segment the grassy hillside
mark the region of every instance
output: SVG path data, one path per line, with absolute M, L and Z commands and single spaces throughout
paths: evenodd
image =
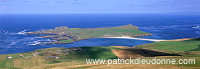
M 194 39 L 182 41 L 169 41 L 159 42 L 148 44 L 140 45 L 135 47 L 115 46 L 108 47 L 94 46 L 83 47 L 71 48 L 55 48 L 39 49 L 35 51 L 23 53 L 13 54 L 0 55 L 0 69 L 5 69 L 20 68 L 47 69 L 51 68 L 56 69 L 78 69 L 103 68 L 105 69 L 105 65 L 111 69 L 122 68 L 139 68 L 144 69 L 148 68 L 155 69 L 163 68 L 182 69 L 199 69 L 200 67 L 200 59 L 199 42 L 199 38 L 196 39 Z M 155 57 L 162 59 L 190 59 L 196 59 L 196 64 L 185 64 L 179 65 L 181 64 L 171 65 L 146 65 L 142 64 L 134 65 L 113 65 L 107 66 L 107 64 L 103 65 L 104 64 L 98 64 L 94 65 L 86 64 L 85 59 L 107 59 L 126 58 L 130 58 L 128 57 L 136 58 L 138 57 L 147 59 L 151 59 Z M 11 57 L 13 58 L 8 58 Z
M 72 65 L 83 64 L 85 60 L 86 59 L 90 59 L 88 58 L 95 59 L 110 59 L 117 58 L 112 52 L 110 49 L 116 49 L 118 48 L 110 47 L 83 47 L 79 48 L 54 48 L 40 49 L 32 52 L 22 53 L 14 54 L 0 55 L 0 69 L 3 68 L 20 68 L 33 67 L 41 65 L 53 64 L 57 63 L 66 63 L 67 61 L 67 64 L 64 64 L 65 66 L 68 65 Z M 13 57 L 9 59 L 8 57 Z M 49 66 L 50 65 L 46 66 L 48 68 Z M 70 63 L 72 64 L 69 64 Z M 44 67 L 45 69 L 45 66 Z
M 69 33 L 73 33 L 77 35 L 75 36 L 90 38 L 101 37 L 116 36 L 131 36 L 138 35 L 142 34 L 140 35 L 145 34 L 150 34 L 145 32 L 144 32 L 134 29 L 120 28 L 115 27 L 111 28 L 107 28 L 93 29 L 87 29 L 75 28 L 64 30 L 67 31 Z M 78 33 L 80 34 L 77 34 Z
M 153 43 L 141 45 L 137 46 L 137 47 L 141 48 L 156 49 L 168 51 L 185 51 L 183 52 L 192 51 L 200 51 L 200 38 L 196 38 L 196 39 L 187 40 L 183 41 L 166 41 Z
M 185 58 L 192 59 L 190 58 L 196 59 L 196 64 L 190 65 L 191 64 L 183 65 L 176 65 L 178 66 L 182 66 L 186 68 L 184 69 L 199 69 L 200 65 L 200 38 L 195 38 L 193 39 L 181 41 L 166 41 L 153 43 L 140 45 L 134 47 L 145 49 L 157 51 L 169 53 L 182 55 L 179 57 L 174 57 L 172 58 L 178 59 L 182 58 L 187 59 Z

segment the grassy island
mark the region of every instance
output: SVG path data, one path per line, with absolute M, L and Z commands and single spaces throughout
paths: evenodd
M 152 34 L 145 32 L 140 31 L 137 26 L 134 26 L 130 24 L 128 25 L 121 26 L 115 27 L 99 28 L 69 28 L 65 26 L 61 27 L 57 27 L 51 30 L 47 30 L 41 31 L 29 32 L 25 34 L 44 34 L 47 36 L 40 36 L 43 38 L 51 38 L 52 40 L 56 40 L 55 42 L 47 43 L 45 44 L 56 44 L 67 43 L 71 43 L 75 41 L 78 41 L 86 39 L 94 38 L 111 37 L 117 37 L 128 36 L 133 37 L 148 36 L 152 35 Z

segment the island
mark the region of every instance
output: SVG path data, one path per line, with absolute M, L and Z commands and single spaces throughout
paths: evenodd
M 73 42 L 87 39 L 94 38 L 98 38 L 115 37 L 125 37 L 123 36 L 133 37 L 150 36 L 153 34 L 145 32 L 139 30 L 138 27 L 131 24 L 122 26 L 114 27 L 98 28 L 68 28 L 67 26 L 57 27 L 53 28 L 55 29 L 40 31 L 28 32 L 24 34 L 44 35 L 46 36 L 40 36 L 43 38 L 50 38 L 51 40 L 55 40 L 54 42 L 44 43 L 42 44 L 58 44 L 69 43 L 73 43 Z

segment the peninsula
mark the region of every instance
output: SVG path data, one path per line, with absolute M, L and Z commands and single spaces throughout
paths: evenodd
M 131 37 L 135 37 L 148 36 L 152 35 L 152 34 L 145 32 L 139 30 L 138 27 L 131 24 L 122 26 L 114 27 L 98 28 L 68 28 L 67 26 L 59 27 L 53 28 L 55 29 L 40 31 L 30 32 L 24 33 L 27 34 L 41 35 L 46 35 L 44 36 L 40 36 L 43 38 L 49 38 L 56 41 L 53 42 L 45 43 L 42 44 L 59 44 L 68 43 L 72 43 L 76 41 L 85 40 L 83 39 L 98 38 L 115 37 L 124 37 L 126 36 Z

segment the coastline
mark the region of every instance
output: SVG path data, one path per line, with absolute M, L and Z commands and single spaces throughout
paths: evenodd
M 131 39 L 140 40 L 153 41 L 158 42 L 163 41 L 168 41 L 166 40 L 153 39 L 149 39 L 137 38 L 132 37 L 128 36 L 125 36 L 121 37 L 102 37 L 105 38 L 114 38 L 127 39 Z
M 153 41 L 157 42 L 164 41 L 183 41 L 188 40 L 195 39 L 197 38 L 185 38 L 177 39 L 167 40 L 153 39 L 149 39 L 137 38 L 128 36 L 124 36 L 122 37 L 101 37 L 104 38 L 113 38 L 126 39 L 131 39 L 140 40 Z

